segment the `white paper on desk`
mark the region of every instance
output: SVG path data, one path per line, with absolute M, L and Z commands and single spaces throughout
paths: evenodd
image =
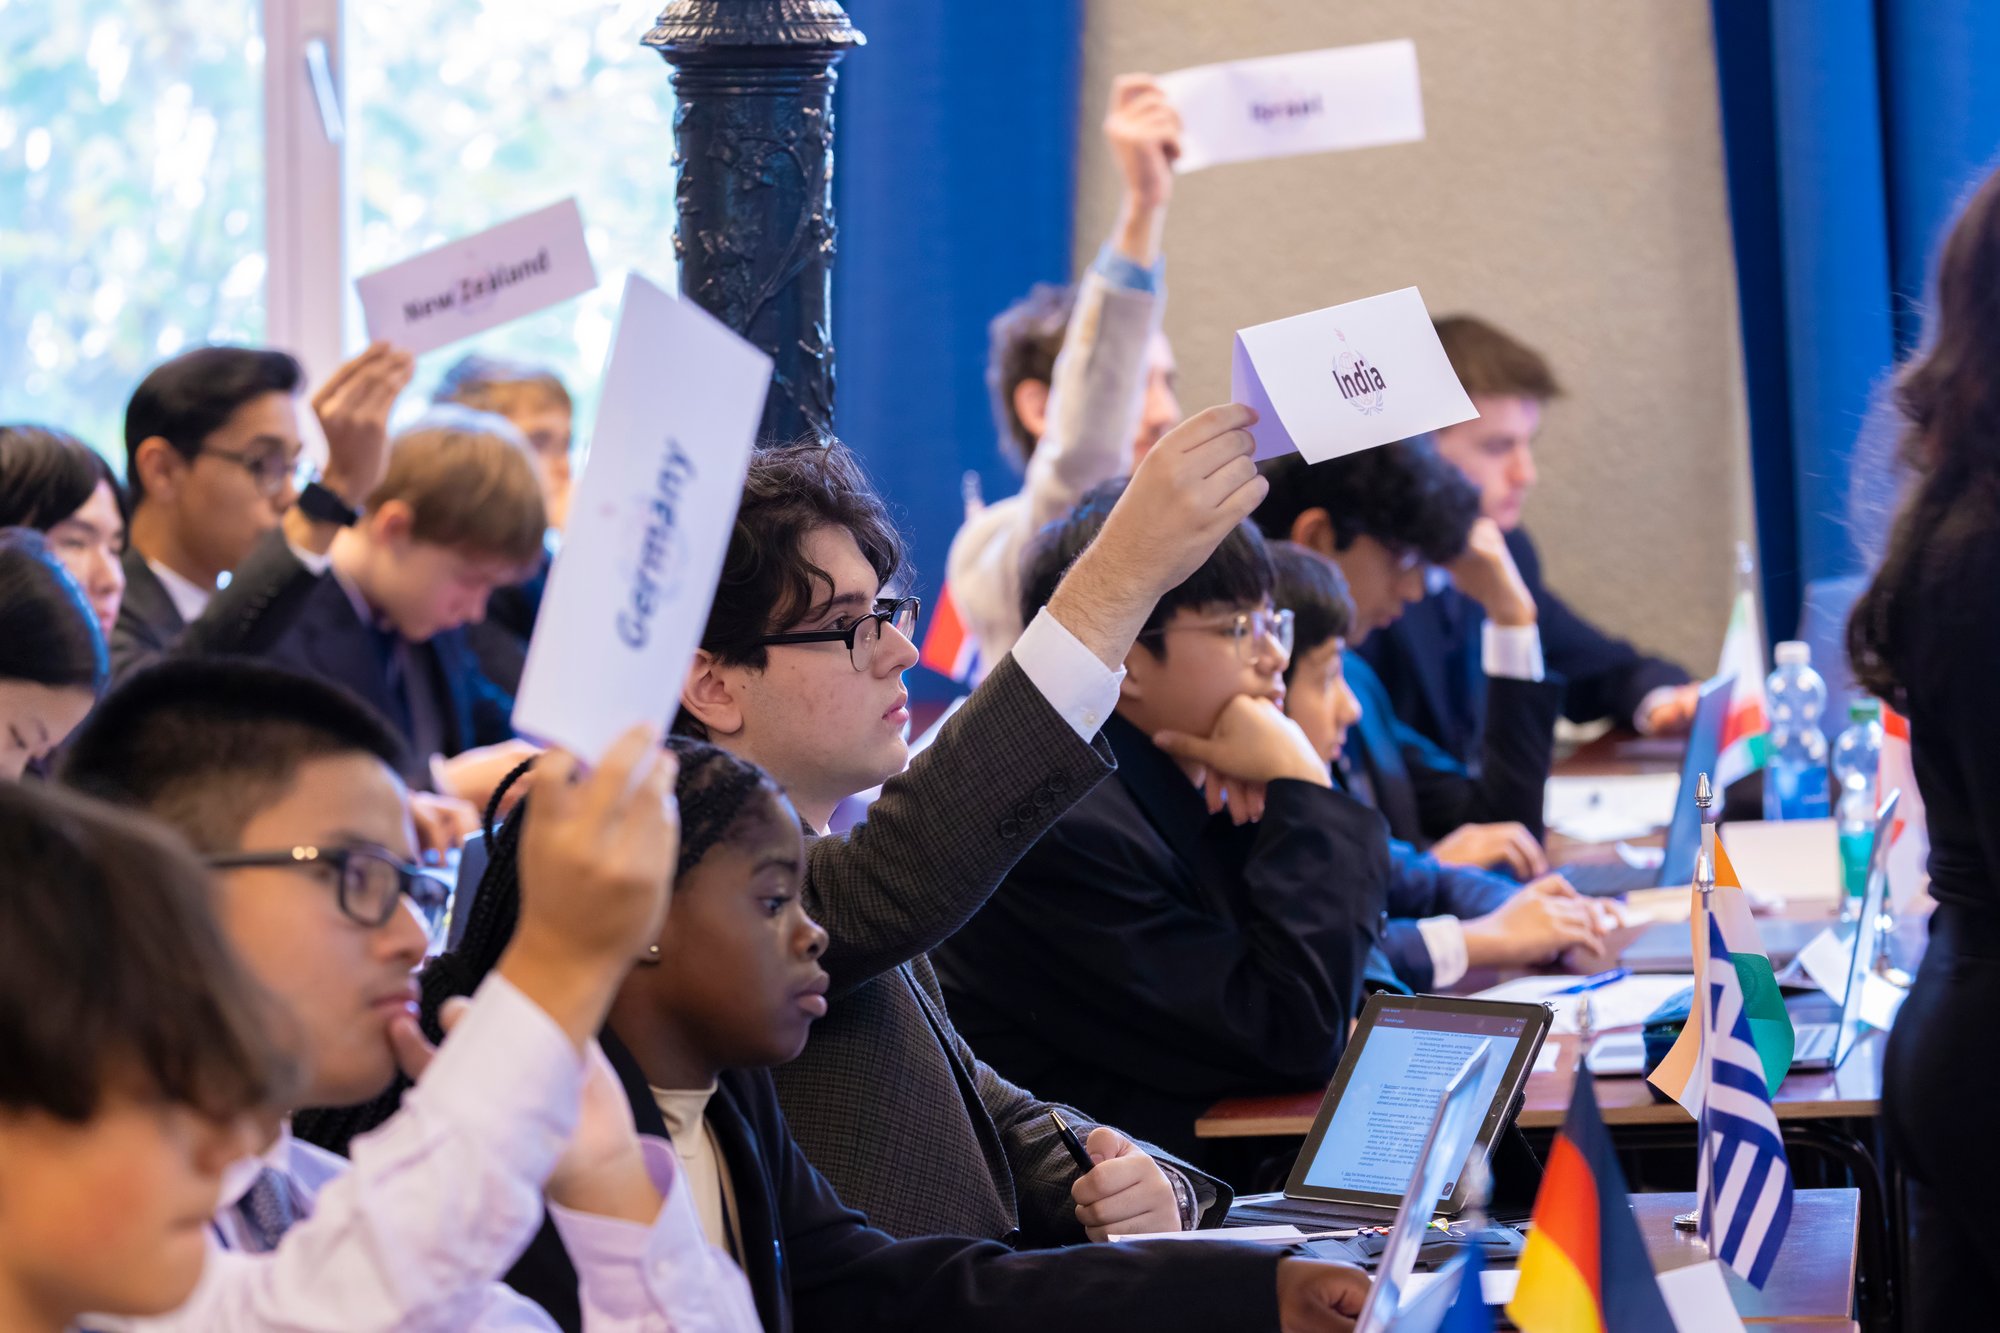
M 1320 462 L 1474 418 L 1478 415 L 1447 359 L 1417 287 L 1410 287 L 1237 331 L 1232 354 L 1231 399 L 1257 409 L 1260 419 L 1251 429 L 1258 461 L 1295 449 L 1310 462 Z
M 1554 776 L 1545 785 L 1545 823 L 1549 829 L 1583 843 L 1604 843 L 1645 836 L 1670 823 L 1681 783 L 1678 773 L 1651 773 L 1592 776 Z
M 355 280 L 369 338 L 387 340 L 414 353 L 423 353 L 512 321 L 596 288 L 597 278 L 588 252 L 580 211 L 572 198 L 433 249 Z
M 1127 1242 L 1160 1240 L 1183 1241 L 1221 1240 L 1243 1243 L 1290 1244 L 1300 1242 L 1305 1234 L 1298 1227 L 1286 1224 L 1264 1226 L 1212 1228 L 1204 1230 L 1124 1234 L 1113 1233 L 1110 1238 L 1113 1242 Z
M 1795 957 L 1795 962 L 1808 979 L 1836 1003 L 1843 1003 L 1853 949 L 1853 931 L 1857 927 L 1851 923 L 1844 927 L 1830 925 L 1816 935 Z
M 1553 1033 L 1576 1033 L 1581 999 L 1589 997 L 1594 1031 L 1602 1031 L 1639 1025 L 1664 1002 L 1693 985 L 1692 975 L 1633 975 L 1583 993 L 1562 994 L 1579 980 L 1573 976 L 1533 976 L 1514 979 L 1476 993 L 1470 998 L 1548 1004 L 1554 1011 Z
M 1730 862 L 1746 892 L 1767 898 L 1832 905 L 1840 899 L 1844 882 L 1835 819 L 1768 821 L 1730 821 L 1722 834 Z
M 1182 130 L 1176 170 L 1186 172 L 1221 164 L 1418 141 L 1425 136 L 1416 46 L 1408 38 L 1193 67 L 1160 75 L 1157 80 L 1181 118 Z
M 1657 1281 L 1676 1328 L 1688 1333 L 1745 1333 L 1745 1328 L 1729 1290 L 1728 1279 L 1719 1261 L 1711 1261 L 1683 1267 L 1658 1275 Z
M 1864 974 L 1858 1015 L 1865 1024 L 1880 1031 L 1887 1031 L 1892 1028 L 1903 1004 L 1908 999 L 1908 992 L 1878 973 L 1871 972 Z
M 1482 1301 L 1488 1306 L 1505 1305 L 1513 1299 L 1517 1288 L 1518 1268 L 1481 1268 Z M 1403 1285 L 1403 1293 L 1406 1299 L 1413 1299 L 1433 1283 L 1445 1277 L 1443 1272 L 1418 1272 L 1410 1274 Z
M 512 721 L 522 734 L 564 746 L 594 761 L 624 729 L 638 723 L 666 724 L 673 716 L 689 662 L 707 621 L 770 380 L 772 361 L 693 303 L 679 301 L 635 273 L 628 278 L 605 375 L 588 464 L 576 486 L 565 541 L 555 561 L 525 665 Z

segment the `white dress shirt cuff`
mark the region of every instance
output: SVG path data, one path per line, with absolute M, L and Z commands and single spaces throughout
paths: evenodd
M 1432 989 L 1440 989 L 1450 986 L 1462 978 L 1468 970 L 1469 962 L 1462 922 L 1456 916 L 1445 915 L 1417 920 L 1416 926 L 1424 942 L 1432 963 Z
M 1641 735 L 1651 735 L 1653 731 L 1650 721 L 1655 709 L 1671 700 L 1682 687 L 1674 685 L 1664 685 L 1651 690 L 1643 697 L 1630 720 L 1634 729 Z
M 647 1170 L 664 1203 L 651 1226 L 579 1212 L 550 1203 L 549 1213 L 577 1272 L 584 1310 L 638 1328 L 663 1315 L 669 1328 L 757 1330 L 753 1298 L 739 1270 L 727 1256 L 709 1244 L 694 1211 L 670 1145 L 662 1139 L 642 1135 L 639 1146 Z
M 308 571 L 317 577 L 325 575 L 331 565 L 331 553 L 313 553 L 287 541 L 288 548 L 295 559 Z
M 1487 621 L 1482 624 L 1482 668 L 1488 677 L 1538 682 L 1544 679 L 1545 671 L 1543 650 L 1538 627 L 1533 625 L 1505 627 Z
M 411 1094 L 434 1104 L 455 1132 L 493 1142 L 525 1177 L 543 1181 L 553 1168 L 576 1128 L 586 1068 L 585 1059 L 551 1017 L 499 972 L 488 974 Z
M 1109 669 L 1044 607 L 1010 650 L 1021 670 L 1085 743 L 1089 743 L 1115 708 L 1125 673 L 1124 668 Z

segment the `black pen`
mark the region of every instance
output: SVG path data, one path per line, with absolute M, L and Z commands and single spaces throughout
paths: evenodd
M 1058 1133 L 1076 1164 L 1081 1174 L 1087 1174 L 1094 1169 L 1095 1164 L 1079 1138 L 1057 1110 L 1051 1109 L 1049 1113 Z

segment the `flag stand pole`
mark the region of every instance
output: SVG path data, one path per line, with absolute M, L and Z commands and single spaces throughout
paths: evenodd
M 1708 923 L 1715 880 L 1715 834 L 1711 814 L 1715 797 L 1709 774 L 1704 772 L 1699 775 L 1695 800 L 1701 818 L 1701 848 L 1695 868 L 1694 885 L 1699 894 L 1699 916 L 1692 924 L 1693 966 L 1695 981 L 1695 998 L 1689 1020 L 1698 1023 L 1698 1043 L 1697 1068 L 1703 1081 L 1702 1103 L 1703 1115 L 1698 1121 L 1698 1165 L 1706 1146 L 1705 1112 L 1708 1098 L 1706 1049 L 1709 1022 L 1708 951 Z M 1684 1231 L 1698 1231 L 1700 1224 L 1701 1199 L 1697 1199 L 1696 1208 L 1673 1218 L 1674 1228 Z

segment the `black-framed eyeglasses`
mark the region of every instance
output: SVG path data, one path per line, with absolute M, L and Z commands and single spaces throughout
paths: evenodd
M 846 645 L 854 670 L 863 672 L 871 666 L 885 623 L 907 638 L 912 638 L 921 607 L 921 598 L 911 597 L 877 599 L 872 612 L 841 629 L 781 633 L 765 636 L 756 641 L 758 646 L 774 646 L 840 642 Z
M 1267 640 L 1277 651 L 1282 663 L 1290 661 L 1295 641 L 1295 616 L 1290 609 L 1261 609 L 1254 612 L 1239 613 L 1225 620 L 1182 624 L 1144 631 L 1137 637 L 1154 638 L 1162 636 L 1170 630 L 1208 632 L 1232 638 L 1239 661 L 1246 665 L 1255 665 Z
M 429 926 L 434 930 L 450 903 L 453 883 L 442 873 L 403 861 L 385 848 L 366 846 L 326 847 L 300 846 L 289 849 L 218 854 L 205 858 L 212 869 L 287 868 L 330 872 L 335 880 L 339 910 L 353 922 L 372 929 L 390 923 L 403 897 L 408 897 Z
M 289 482 L 296 489 L 310 466 L 303 452 L 293 457 L 277 451 L 250 453 L 203 447 L 199 454 L 224 459 L 246 469 L 260 493 L 270 499 L 284 494 Z

